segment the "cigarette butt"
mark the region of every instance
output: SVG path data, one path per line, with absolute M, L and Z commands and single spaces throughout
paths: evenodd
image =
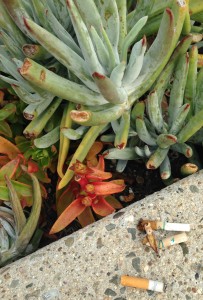
M 166 239 L 160 240 L 158 242 L 158 249 L 163 249 L 171 246 L 174 245 L 184 242 L 186 242 L 188 239 L 188 235 L 187 237 L 186 233 L 182 233 L 180 234 L 165 238 Z M 146 236 L 142 241 L 143 244 L 149 246 L 150 246 L 150 243 L 147 241 Z
M 162 221 L 154 220 L 145 220 L 141 219 L 137 227 L 138 227 L 139 230 L 145 230 L 146 225 L 150 224 L 152 230 L 156 230 L 160 229 L 168 231 L 177 231 L 188 232 L 192 229 L 190 229 L 190 224 L 178 223 L 170 223 Z
M 184 242 L 188 240 L 188 235 L 187 237 L 186 233 L 182 233 L 177 235 L 176 235 L 166 238 L 162 240 L 158 241 L 158 248 L 161 249 L 169 247 L 173 245 L 178 244 Z
M 190 224 L 176 223 L 160 222 L 156 222 L 158 223 L 157 226 L 158 224 L 158 229 L 162 229 L 168 231 L 176 231 L 189 232 L 190 230 Z
M 121 278 L 121 284 L 124 286 L 126 286 L 138 288 L 142 289 L 155 291 L 158 292 L 163 292 L 164 286 L 165 285 L 161 282 L 151 280 L 144 278 L 135 277 L 124 275 L 122 275 Z

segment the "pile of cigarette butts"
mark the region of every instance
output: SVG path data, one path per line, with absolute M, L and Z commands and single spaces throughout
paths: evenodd
M 146 235 L 142 241 L 142 244 L 150 247 L 158 254 L 159 249 L 164 249 L 171 246 L 187 241 L 188 237 L 186 233 L 190 231 L 190 224 L 175 223 L 171 223 L 159 221 L 151 220 L 145 220 L 141 219 L 137 226 L 140 231 L 145 231 Z M 126 286 L 132 287 L 159 292 L 164 292 L 164 286 L 163 282 L 155 281 L 144 278 L 134 277 L 125 275 L 121 275 L 121 285 Z M 167 231 L 173 231 L 182 232 L 182 233 L 170 236 L 163 239 L 157 241 L 155 235 L 153 231 L 159 229 Z

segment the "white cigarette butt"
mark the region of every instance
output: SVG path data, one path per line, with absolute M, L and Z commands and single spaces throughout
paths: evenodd
M 190 230 L 190 224 L 176 223 L 161 222 L 157 222 L 158 228 L 168 231 L 176 231 L 189 232 Z

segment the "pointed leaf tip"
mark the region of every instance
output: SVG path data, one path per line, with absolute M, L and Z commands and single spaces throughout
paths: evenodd
M 101 79 L 105 79 L 105 76 L 104 75 L 97 72 L 94 72 L 92 75 L 93 78 Z

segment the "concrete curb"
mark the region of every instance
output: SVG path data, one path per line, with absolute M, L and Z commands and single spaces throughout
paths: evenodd
M 113 300 L 156 299 L 199 300 L 203 299 L 203 240 L 202 236 L 203 226 L 203 171 L 180 181 L 100 221 L 54 243 L 18 261 L 0 269 L 0 299 L 9 300 L 13 299 L 26 300 L 42 299 L 79 300 Z M 188 234 L 188 241 L 179 245 L 175 245 L 160 251 L 160 258 L 150 249 L 142 245 L 141 240 L 144 235 L 136 230 L 136 225 L 140 218 L 161 219 L 172 222 L 192 223 L 192 230 Z M 165 286 L 165 293 L 159 293 L 121 286 L 119 277 L 123 274 L 143 277 L 164 282 Z M 173 233 L 158 231 L 157 237 L 169 236 Z

